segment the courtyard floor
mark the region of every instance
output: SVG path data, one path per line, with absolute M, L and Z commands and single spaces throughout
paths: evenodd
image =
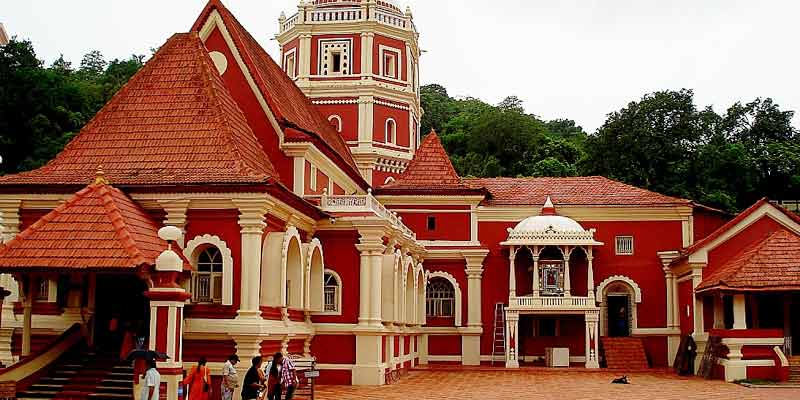
M 631 385 L 610 384 L 611 380 L 621 375 L 620 373 L 533 369 L 517 371 L 493 370 L 444 370 L 412 371 L 395 384 L 379 387 L 317 386 L 316 398 L 322 400 L 353 400 L 466 399 L 608 399 L 619 400 L 634 399 L 638 400 L 741 399 L 763 400 L 800 399 L 800 389 L 778 388 L 749 388 L 716 380 L 710 381 L 694 377 L 680 377 L 666 371 L 645 372 L 628 374 Z

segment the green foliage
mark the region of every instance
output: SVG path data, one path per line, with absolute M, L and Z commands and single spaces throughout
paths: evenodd
M 99 52 L 94 51 L 84 57 L 78 70 L 74 70 L 70 63 L 61 56 L 48 68 L 37 58 L 32 43 L 15 39 L 0 49 L 0 154 L 3 158 L 0 173 L 10 173 L 24 171 L 39 167 L 55 156 L 113 95 L 143 64 L 143 56 L 133 56 L 126 60 L 117 60 L 107 63 Z
M 474 98 L 456 99 L 450 97 L 440 84 L 422 87 L 421 98 L 426 113 L 422 121 L 424 132 L 433 127 L 438 131 L 457 171 L 463 176 L 493 177 L 498 176 L 554 176 L 601 175 L 665 194 L 688 198 L 733 212 L 738 211 L 764 196 L 776 199 L 796 199 L 800 197 L 800 134 L 790 123 L 795 112 L 783 110 L 769 98 L 734 104 L 721 115 L 709 107 L 697 108 L 692 90 L 666 91 L 651 93 L 608 115 L 607 120 L 594 134 L 588 135 L 570 119 L 543 121 L 534 115 L 526 114 L 521 100 L 513 95 L 494 107 Z

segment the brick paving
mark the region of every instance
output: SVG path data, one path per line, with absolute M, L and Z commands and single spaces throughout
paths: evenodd
M 381 387 L 318 386 L 316 399 L 325 400 L 344 399 L 363 400 L 428 399 L 432 400 L 447 399 L 582 399 L 644 400 L 737 399 L 769 400 L 800 399 L 800 389 L 776 388 L 749 388 L 716 380 L 709 381 L 694 377 L 680 377 L 668 372 L 655 371 L 628 374 L 631 385 L 610 384 L 611 380 L 621 374 L 612 372 L 554 371 L 539 369 L 500 371 L 475 370 L 453 371 L 412 371 L 399 382 Z

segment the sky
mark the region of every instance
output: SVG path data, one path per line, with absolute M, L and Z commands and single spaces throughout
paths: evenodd
M 800 110 L 798 51 L 800 0 L 541 0 L 397 0 L 403 6 L 410 5 L 420 34 L 422 83 L 438 83 L 446 87 L 451 96 L 471 96 L 495 104 L 511 94 L 523 99 L 526 110 L 544 119 L 569 118 L 591 132 L 603 124 L 607 114 L 656 90 L 693 88 L 697 107 L 713 106 L 718 113 L 737 101 L 747 102 L 759 97 L 771 97 L 785 110 Z M 187 31 L 205 4 L 205 0 L 14 0 L 0 6 L 0 20 L 10 35 L 32 40 L 39 57 L 49 64 L 61 54 L 76 66 L 85 52 L 99 49 L 107 59 L 125 58 L 132 54 L 150 54 L 150 49 L 161 45 L 173 33 Z M 272 39 L 278 28 L 277 20 L 282 10 L 288 15 L 295 13 L 298 0 L 223 0 L 227 7 L 275 58 L 278 44 Z M 793 121 L 800 127 L 800 114 Z

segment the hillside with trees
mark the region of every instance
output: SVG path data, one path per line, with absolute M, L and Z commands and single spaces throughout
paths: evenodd
M 775 199 L 800 199 L 800 132 L 790 124 L 795 112 L 782 109 L 769 98 L 759 98 L 745 103 L 737 102 L 720 115 L 710 107 L 697 107 L 692 90 L 666 91 L 647 94 L 618 111 L 609 114 L 604 124 L 590 135 L 569 119 L 546 121 L 525 112 L 521 101 L 512 95 L 495 106 L 473 98 L 456 99 L 449 96 L 445 88 L 439 85 L 427 85 L 422 88 L 421 98 L 425 112 L 422 121 L 423 132 L 436 129 L 458 172 L 463 176 L 493 177 L 498 176 L 563 176 L 600 175 L 665 194 L 687 198 L 732 212 L 740 210 L 765 196 Z

